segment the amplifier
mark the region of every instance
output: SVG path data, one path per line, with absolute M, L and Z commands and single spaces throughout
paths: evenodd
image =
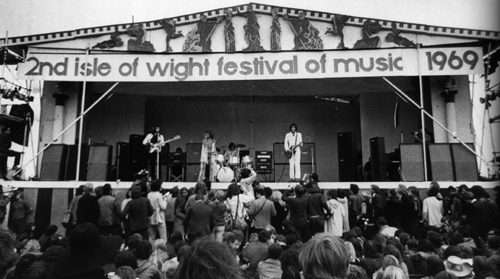
M 186 163 L 186 153 L 178 152 L 170 152 L 168 158 L 168 165 L 185 165 Z
M 255 166 L 256 172 L 261 173 L 271 173 L 273 168 L 272 166 L 273 162 L 273 152 L 271 151 L 256 151 L 255 154 Z

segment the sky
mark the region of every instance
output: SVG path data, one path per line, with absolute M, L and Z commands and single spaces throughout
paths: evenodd
M 238 5 L 251 3 L 250 1 L 234 0 L 202 0 L 180 1 L 176 3 L 190 3 L 188 4 L 175 4 L 170 0 L 63 0 L 0 0 L 0 37 L 5 37 L 7 33 L 9 37 L 46 33 L 98 26 L 126 23 L 154 20 Z M 485 30 L 500 31 L 500 0 L 316 0 L 312 1 L 296 0 L 257 0 L 253 3 L 267 4 L 285 7 L 314 10 L 356 16 L 450 27 L 458 27 Z

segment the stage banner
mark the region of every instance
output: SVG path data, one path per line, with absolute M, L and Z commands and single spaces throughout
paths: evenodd
M 42 50 L 30 51 L 25 63 L 20 63 L 18 69 L 18 79 L 37 80 L 72 81 L 161 82 L 243 80 L 339 78 L 360 77 L 415 76 L 420 75 L 427 76 L 484 74 L 481 47 L 448 47 L 446 48 L 423 48 L 419 49 L 409 48 L 358 50 L 346 50 L 279 52 L 249 53 L 205 53 L 159 54 L 109 53 L 97 52 L 86 55 L 81 53 L 50 53 L 48 49 Z

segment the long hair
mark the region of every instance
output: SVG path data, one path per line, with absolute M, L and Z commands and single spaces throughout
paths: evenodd
M 228 187 L 226 195 L 228 199 L 230 199 L 234 196 L 236 196 L 240 194 L 240 186 L 238 184 L 234 183 L 233 183 L 228 186 Z
M 209 130 L 207 130 L 203 133 L 206 134 L 208 134 L 210 139 L 214 139 L 214 135 L 213 131 Z
M 218 242 L 207 237 L 204 237 L 199 240 L 195 241 L 180 263 L 174 278 L 177 279 L 195 279 L 199 278 L 214 279 L 243 279 L 242 271 L 238 264 L 235 260 L 234 255 L 231 251 L 229 246 L 221 242 Z
M 346 278 L 350 260 L 348 248 L 338 237 L 331 235 L 322 233 L 316 235 L 306 243 L 299 257 L 300 262 L 303 269 L 303 274 L 305 279 L 334 278 Z

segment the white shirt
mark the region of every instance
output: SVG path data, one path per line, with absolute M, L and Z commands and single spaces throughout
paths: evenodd
M 296 131 L 294 135 L 292 132 L 290 132 L 286 134 L 284 144 L 284 148 L 285 150 L 289 150 L 291 146 L 296 145 L 301 146 L 302 144 L 302 137 L 301 133 L 297 132 Z M 300 148 L 299 146 L 298 148 Z
M 428 225 L 431 226 L 441 227 L 441 222 L 443 211 L 443 206 L 442 201 L 439 200 L 435 197 L 427 197 L 423 202 L 423 216 L 424 220 L 428 221 Z

